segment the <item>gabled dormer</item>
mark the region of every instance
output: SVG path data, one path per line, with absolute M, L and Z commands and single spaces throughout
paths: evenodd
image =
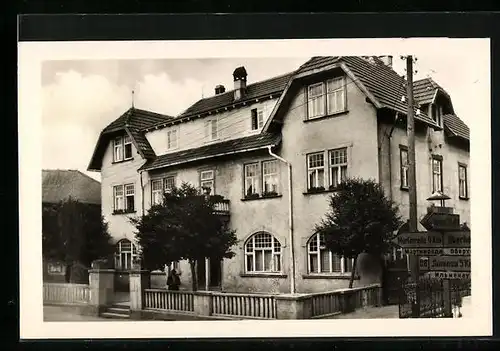
M 443 116 L 449 114 L 454 114 L 454 111 L 451 99 L 448 93 L 443 88 L 430 78 L 425 78 L 414 82 L 414 94 L 415 102 L 420 106 L 420 110 L 428 114 L 439 128 L 444 128 L 444 121 Z
M 131 161 L 137 156 L 145 160 L 153 159 L 156 156 L 150 144 L 142 131 L 146 127 L 169 120 L 173 117 L 134 108 L 131 108 L 103 129 L 100 134 L 88 167 L 88 171 L 101 171 L 102 167 Z M 112 155 L 108 164 L 104 165 L 103 159 L 107 149 L 111 149 Z

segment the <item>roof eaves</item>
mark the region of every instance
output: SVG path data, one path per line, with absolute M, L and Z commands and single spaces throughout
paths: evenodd
M 229 155 L 255 151 L 268 148 L 268 146 L 275 147 L 281 142 L 281 138 L 278 138 L 277 140 L 271 143 L 267 143 L 266 145 L 262 145 L 257 147 L 253 147 L 239 150 L 235 150 L 227 152 L 210 155 L 205 155 L 201 156 L 170 163 L 168 165 L 164 165 L 149 167 L 146 166 L 147 162 L 142 166 L 140 167 L 138 171 L 142 171 L 146 170 L 148 171 L 161 168 L 180 165 L 183 164 L 208 159 Z
M 349 77 L 356 85 L 370 100 L 375 106 L 375 107 L 379 109 L 383 107 L 383 106 L 374 96 L 364 85 L 354 73 L 348 68 L 346 64 L 342 62 L 340 66 L 346 73 Z

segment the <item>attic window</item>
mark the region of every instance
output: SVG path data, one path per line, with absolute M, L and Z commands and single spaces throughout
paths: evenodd
M 178 147 L 178 132 L 177 128 L 172 128 L 172 129 L 167 131 L 167 148 L 168 150 L 175 149 Z
M 440 105 L 434 104 L 433 103 L 431 110 L 432 109 L 431 114 L 432 112 L 432 117 L 434 121 L 438 126 L 442 126 L 442 108 Z
M 132 142 L 130 136 L 126 135 L 125 136 L 121 136 L 114 139 L 113 144 L 113 162 L 120 162 L 120 161 L 132 159 Z
M 337 77 L 326 81 L 313 84 L 307 87 L 307 119 L 313 119 L 345 112 L 347 103 L 346 98 L 346 86 L 344 77 Z
M 252 109 L 251 112 L 251 129 L 253 130 L 257 130 L 263 127 L 264 121 L 263 111 L 262 110 Z

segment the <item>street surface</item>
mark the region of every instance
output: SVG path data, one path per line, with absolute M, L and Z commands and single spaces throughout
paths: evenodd
M 55 322 L 78 321 L 113 321 L 112 319 L 100 318 L 102 317 L 85 316 L 77 314 L 74 314 L 60 307 L 56 306 L 44 306 L 43 312 L 44 322 Z

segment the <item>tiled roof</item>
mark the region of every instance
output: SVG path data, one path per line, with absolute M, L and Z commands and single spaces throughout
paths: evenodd
M 437 88 L 433 83 L 432 79 L 428 78 L 415 81 L 413 85 L 414 89 L 414 95 L 415 101 L 422 105 L 427 104 L 432 102 L 435 95 L 436 89 Z
M 444 94 L 449 97 L 448 93 L 438 84 L 434 80 L 430 78 L 426 78 L 415 81 L 413 85 L 414 89 L 414 95 L 415 101 L 422 105 L 424 104 L 428 104 L 432 102 L 437 90 L 441 91 Z
M 91 178 L 78 170 L 42 170 L 42 203 L 57 203 L 70 197 L 84 203 L 101 205 L 101 187 L 100 182 Z
M 391 68 L 386 65 L 378 57 L 371 57 L 367 59 L 357 56 L 332 56 L 330 57 L 313 57 L 298 69 L 298 73 L 320 68 L 336 63 L 344 63 L 346 66 L 371 94 L 381 106 L 392 109 L 403 114 L 407 114 L 407 103 L 401 101 L 402 96 L 407 97 L 406 90 L 404 86 L 405 80 L 400 76 Z M 435 125 L 434 121 L 422 112 L 418 115 L 414 115 L 416 119 L 429 124 Z
M 130 126 L 138 130 L 141 130 L 148 127 L 158 123 L 164 122 L 173 118 L 172 116 L 165 115 L 152 112 L 145 110 L 139 109 L 132 107 L 111 123 L 105 128 L 104 127 L 103 133 L 115 131 L 115 130 L 124 128 L 126 126 Z
M 470 140 L 470 132 L 469 128 L 460 118 L 455 115 L 449 114 L 447 114 L 443 116 L 444 127 L 452 134 L 452 135 L 457 136 L 466 140 Z
M 100 136 L 93 154 L 91 161 L 89 165 L 89 169 L 94 170 L 99 170 L 101 166 L 102 158 L 104 154 L 105 148 L 109 142 L 110 134 L 121 130 L 128 131 L 140 153 L 144 158 L 149 159 L 153 158 L 156 156 L 150 144 L 142 131 L 144 129 L 153 125 L 167 121 L 172 119 L 173 117 L 135 108 L 131 108 L 103 129 Z
M 247 85 L 245 93 L 238 103 L 277 93 L 281 93 L 284 89 L 289 79 L 292 77 L 293 73 L 289 73 L 262 81 Z M 234 90 L 231 90 L 224 93 L 200 100 L 188 108 L 180 115 L 175 118 L 181 118 L 206 112 L 231 105 L 235 102 L 234 97 Z
M 263 133 L 250 136 L 207 145 L 200 147 L 163 155 L 159 156 L 143 165 L 139 170 L 148 170 L 185 163 L 216 156 L 226 154 L 238 153 L 247 150 L 262 148 L 271 145 L 277 145 L 281 140 L 281 134 L 264 133 Z

